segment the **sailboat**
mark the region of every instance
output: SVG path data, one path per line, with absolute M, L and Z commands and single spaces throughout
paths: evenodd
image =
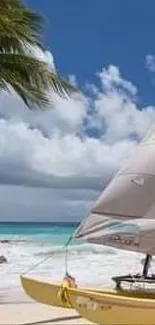
M 142 273 L 133 275 L 117 276 L 113 277 L 115 285 L 114 289 L 105 289 L 83 288 L 77 287 L 73 278 L 67 274 L 60 285 L 41 278 L 26 276 L 21 276 L 22 285 L 27 294 L 37 301 L 45 304 L 68 308 L 73 308 L 83 317 L 96 324 L 115 325 L 127 325 L 131 324 L 140 325 L 155 325 L 155 275 L 149 275 L 149 268 L 152 257 L 155 253 L 155 126 L 153 126 L 137 147 L 135 151 L 115 176 L 102 193 L 91 209 L 90 213 L 81 223 L 74 234 L 74 238 L 85 240 L 91 243 L 113 247 L 145 254 L 145 261 Z

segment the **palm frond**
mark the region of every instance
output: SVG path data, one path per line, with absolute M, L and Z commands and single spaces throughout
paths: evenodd
M 41 16 L 33 12 L 18 0 L 0 0 L 0 89 L 5 89 L 9 90 L 9 85 L 14 89 L 30 109 L 34 105 L 42 107 L 46 107 L 51 104 L 47 95 L 47 91 L 51 89 L 60 96 L 70 96 L 72 92 L 78 91 L 75 87 L 52 71 L 47 64 L 35 58 L 30 56 L 31 52 L 31 47 L 39 46 L 43 50 L 43 46 L 40 40 L 40 36 L 42 29 L 43 20 Z
M 42 107 L 47 106 L 50 102 L 46 94 L 51 88 L 56 93 L 61 96 L 69 96 L 73 92 L 77 91 L 77 89 L 51 71 L 46 63 L 40 61 L 32 57 L 20 54 L 12 54 L 0 53 L 0 80 L 3 80 L 4 85 L 10 84 L 14 89 L 23 99 L 29 107 L 34 103 Z M 28 101 L 26 102 L 26 96 L 29 92 L 33 92 L 28 96 Z
M 7 52 L 11 50 L 21 52 L 23 51 L 23 45 L 27 46 L 29 44 L 36 45 L 42 48 L 44 48 L 40 40 L 40 36 L 42 29 L 43 22 L 43 18 L 39 15 L 33 12 L 23 5 L 17 0 L 1 0 L 0 3 L 0 52 Z
M 9 75 L 7 79 L 7 75 L 5 75 L 5 80 L 3 79 L 0 85 L 0 88 L 9 92 L 11 91 L 11 87 L 13 89 L 24 102 L 29 109 L 34 109 L 35 107 L 39 108 L 41 107 L 45 109 L 47 107 L 49 107 L 49 101 L 47 97 L 44 92 L 42 92 L 31 85 L 26 83 L 21 84 L 21 83 L 22 82 L 18 81 L 17 76 L 12 75 L 12 76 Z M 6 80 L 9 79 L 9 85 L 7 82 L 6 84 Z
M 23 4 L 21 1 L 15 0 L 1 0 L 0 3 L 0 10 L 1 14 L 7 15 L 10 18 L 15 18 L 13 19 L 15 22 L 19 22 L 19 21 L 28 26 L 25 26 L 31 30 L 31 32 L 41 35 L 40 34 L 40 33 L 42 30 L 44 21 L 42 16 L 35 12 L 34 12 Z

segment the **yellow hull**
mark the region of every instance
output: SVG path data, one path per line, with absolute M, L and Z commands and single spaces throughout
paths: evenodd
M 109 291 L 109 294 L 104 292 L 101 293 L 97 292 L 85 292 L 82 290 L 78 290 L 78 292 L 71 290 L 70 294 L 70 298 L 73 308 L 83 317 L 96 324 L 115 325 L 155 325 L 155 299 L 145 298 L 138 297 L 134 297 L 111 293 Z
M 115 325 L 155 325 L 155 293 L 144 292 L 140 291 L 135 292 L 128 291 L 104 290 L 98 290 L 82 288 L 67 288 L 67 299 L 65 303 L 60 294 L 60 285 L 55 284 L 39 279 L 22 276 L 21 279 L 23 287 L 27 294 L 37 301 L 42 303 L 59 307 L 74 308 L 83 317 L 96 324 Z
M 50 305 L 58 307 L 67 308 L 71 308 L 70 304 L 67 301 L 66 303 L 61 301 L 59 294 L 60 288 L 60 284 L 54 284 L 42 278 L 37 277 L 33 278 L 30 278 L 25 276 L 21 276 L 21 279 L 22 285 L 26 293 L 33 299 L 43 304 Z

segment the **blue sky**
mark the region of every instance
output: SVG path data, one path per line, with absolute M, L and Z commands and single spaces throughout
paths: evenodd
M 98 82 L 95 79 L 95 73 L 100 70 L 103 65 L 105 66 L 112 64 L 118 66 L 124 78 L 131 80 L 138 88 L 139 102 L 145 104 L 149 104 L 155 101 L 155 87 L 145 65 L 145 60 L 146 54 L 155 54 L 155 2 L 152 0 L 147 1 L 141 0 L 132 1 L 116 0 L 117 1 L 109 0 L 69 0 L 65 1 L 61 0 L 48 0 L 44 1 L 32 0 L 26 0 L 26 3 L 45 16 L 46 20 L 44 38 L 45 43 L 54 55 L 57 67 L 59 71 L 62 75 L 75 74 L 77 78 L 79 86 L 82 87 L 86 81 L 93 82 Z

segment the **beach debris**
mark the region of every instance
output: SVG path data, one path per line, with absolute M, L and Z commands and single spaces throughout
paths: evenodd
M 0 243 L 5 243 L 3 244 L 7 243 L 10 243 L 12 241 L 10 240 L 0 240 Z
M 5 263 L 7 263 L 7 260 L 5 256 L 4 255 L 0 255 L 0 264 Z
M 18 244 L 25 243 L 25 240 L 13 240 L 3 239 L 5 240 L 0 240 L 0 244 L 14 244 L 14 243 Z

